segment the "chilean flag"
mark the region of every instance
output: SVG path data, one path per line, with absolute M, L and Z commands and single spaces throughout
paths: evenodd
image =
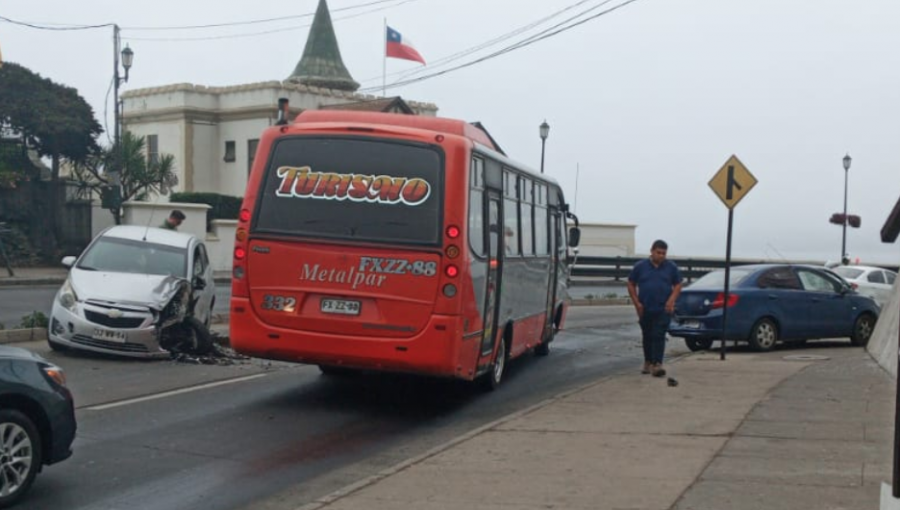
M 386 42 L 386 56 L 394 58 L 403 59 L 420 62 L 424 65 L 426 63 L 424 59 L 414 47 L 411 41 L 392 28 L 387 27 Z

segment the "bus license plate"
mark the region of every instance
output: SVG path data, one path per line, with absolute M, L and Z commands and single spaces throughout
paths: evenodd
M 689 329 L 700 329 L 702 324 L 698 321 L 686 321 L 682 324 L 684 328 Z
M 325 313 L 351 315 L 359 315 L 361 306 L 359 301 L 328 299 L 323 299 L 321 302 L 321 312 Z
M 93 338 L 100 340 L 116 342 L 123 343 L 127 342 L 127 336 L 124 332 L 95 328 L 93 334 Z

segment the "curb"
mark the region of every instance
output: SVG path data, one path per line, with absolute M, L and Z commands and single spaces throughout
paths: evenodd
M 0 345 L 21 343 L 46 340 L 48 336 L 46 328 L 33 328 L 29 329 L 0 330 Z
M 335 491 L 297 508 L 296 510 L 318 510 L 334 503 L 359 491 L 420 463 L 508 422 L 539 410 L 547 406 L 574 394 L 604 383 L 617 376 L 611 375 L 550 397 L 525 409 L 507 415 L 459 436 L 418 455 L 387 468 L 377 473 Z
M 418 455 L 387 468 L 375 474 L 353 483 L 299 507 L 294 510 L 318 510 L 334 503 L 359 491 L 420 463 L 508 422 L 534 412 L 577 393 L 605 383 L 622 374 L 612 374 L 553 396 L 522 410 L 507 415 L 459 436 Z M 670 359 L 669 363 L 676 363 L 696 353 L 686 353 Z
M 0 288 L 8 287 L 33 286 L 62 285 L 65 281 L 67 277 L 46 277 L 36 278 L 14 277 L 10 278 L 4 277 L 0 279 Z M 221 277 L 213 279 L 217 285 L 231 285 L 232 281 L 230 277 Z

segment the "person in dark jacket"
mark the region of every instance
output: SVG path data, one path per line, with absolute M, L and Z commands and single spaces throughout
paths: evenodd
M 650 257 L 636 264 L 630 274 L 628 281 L 629 294 L 637 312 L 642 332 L 642 340 L 644 355 L 643 374 L 651 374 L 656 377 L 664 377 L 666 373 L 662 366 L 664 357 L 666 334 L 674 311 L 675 303 L 681 291 L 682 285 L 682 277 L 676 264 L 666 259 L 668 247 L 666 241 L 658 240 L 652 244 Z
M 185 214 L 181 211 L 176 209 L 177 210 L 172 210 L 169 216 L 163 223 L 160 227 L 164 229 L 177 231 L 178 228 L 183 222 L 186 218 Z

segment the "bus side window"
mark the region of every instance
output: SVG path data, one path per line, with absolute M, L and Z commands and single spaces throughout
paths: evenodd
M 521 233 L 522 254 L 526 256 L 530 256 L 534 255 L 533 233 L 533 201 L 532 194 L 533 182 L 529 179 L 520 176 L 519 183 L 519 194 Z
M 503 217 L 505 253 L 509 256 L 516 256 L 521 255 L 519 229 L 519 217 L 517 192 L 518 188 L 517 176 L 509 171 L 504 171 L 504 198 Z
M 535 189 L 534 223 L 535 239 L 535 251 L 537 256 L 546 256 L 550 254 L 549 219 L 549 212 L 546 202 L 546 186 L 540 184 L 536 184 Z
M 484 164 L 483 160 L 473 157 L 471 167 L 468 226 L 470 247 L 473 253 L 477 256 L 481 257 L 485 256 L 484 219 L 484 192 L 482 188 Z

